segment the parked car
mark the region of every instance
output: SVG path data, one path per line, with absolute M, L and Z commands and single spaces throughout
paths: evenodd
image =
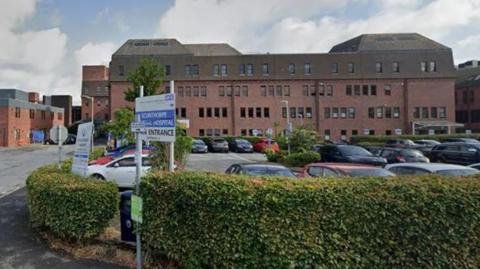
M 316 144 L 312 146 L 312 151 L 314 151 L 318 153 L 322 152 L 321 151 L 321 148 L 325 145 L 321 144 Z
M 389 164 L 392 163 L 418 162 L 420 162 L 427 163 L 431 161 L 426 157 L 425 157 L 421 151 L 415 149 L 401 148 L 383 148 L 376 154 L 374 155 L 379 156 L 385 158 Z
M 199 139 L 194 139 L 192 143 L 192 153 L 208 153 L 208 147 L 204 141 Z
M 127 154 L 128 153 L 136 150 L 136 146 L 135 144 L 132 144 L 124 146 L 111 150 L 107 150 L 105 153 L 105 156 L 110 156 L 114 158 L 116 158 Z M 144 151 L 145 150 L 151 151 L 156 149 L 154 146 L 150 145 L 143 145 L 142 147 Z
M 400 163 L 398 164 L 390 164 L 385 167 L 389 171 L 398 175 L 411 175 L 432 174 L 436 174 L 452 176 L 466 176 L 480 173 L 480 171 L 476 169 L 469 167 L 458 165 L 449 164 L 427 163 Z
M 383 148 L 384 147 L 374 146 L 363 146 L 366 150 L 373 154 L 373 155 L 378 156 L 380 152 Z
M 211 138 L 208 143 L 208 150 L 212 152 L 223 152 L 228 153 L 229 151 L 228 143 L 226 139 L 222 138 Z
M 469 167 L 479 170 L 480 170 L 480 163 L 474 163 L 476 164 L 472 164 L 467 167 Z
M 120 157 L 127 155 L 135 155 L 135 153 L 136 149 L 131 149 L 122 153 L 122 155 L 116 157 L 111 155 L 110 156 L 106 156 L 100 157 L 96 159 L 89 162 L 89 165 L 101 165 L 106 164 Z M 142 152 L 143 155 L 149 155 L 151 151 L 151 150 L 144 149 Z
M 470 138 L 449 138 L 443 141 L 445 143 L 455 142 L 472 143 L 480 143 L 480 141 L 476 139 Z
M 257 152 L 263 152 L 268 148 L 272 149 L 275 152 L 279 152 L 280 150 L 279 146 L 276 141 L 272 140 L 270 140 L 270 143 L 268 138 L 263 138 L 258 141 L 258 142 L 254 144 L 254 150 Z
M 76 135 L 72 134 L 68 134 L 68 135 L 63 144 L 75 144 L 76 142 Z M 56 143 L 51 139 L 50 138 L 44 141 L 45 144 L 54 145 L 58 144 Z
M 121 188 L 131 188 L 135 185 L 136 168 L 135 159 L 134 155 L 127 155 L 120 158 L 114 160 L 106 164 L 100 165 L 92 165 L 88 166 L 87 175 L 98 179 L 103 180 L 114 182 Z M 146 155 L 142 155 L 142 174 L 144 174 L 150 170 L 151 166 L 150 158 Z
M 432 163 L 433 162 L 449 163 L 467 165 L 476 163 L 480 162 L 480 143 L 471 143 L 457 142 L 455 143 L 443 143 L 434 147 L 430 154 Z
M 407 139 L 390 139 L 386 141 L 385 146 L 388 147 L 407 148 L 415 148 L 420 146 L 412 141 L 413 140 Z
M 355 163 L 368 164 L 378 166 L 383 166 L 387 164 L 387 162 L 384 158 L 380 157 L 374 156 L 370 152 L 363 148 L 358 146 L 348 145 L 325 145 L 321 150 L 321 156 L 323 162 L 334 162 L 351 163 Z
M 228 143 L 229 145 L 229 150 L 235 152 L 240 152 L 249 153 L 253 152 L 253 148 L 252 144 L 248 141 L 244 139 L 233 139 Z
M 225 174 L 241 174 L 253 176 L 279 176 L 292 177 L 296 177 L 292 170 L 282 165 L 277 164 L 259 163 L 246 163 L 244 164 L 233 164 L 226 170 Z
M 426 157 L 430 157 L 430 154 L 433 147 L 440 144 L 441 143 L 435 140 L 423 139 L 421 140 L 415 140 L 414 143 L 417 143 L 415 144 L 419 145 L 416 149 L 420 150 Z
M 394 174 L 382 168 L 374 166 L 360 164 L 344 163 L 314 163 L 305 166 L 299 174 L 303 177 L 341 176 L 362 177 L 367 176 L 384 177 L 388 177 L 395 176 Z

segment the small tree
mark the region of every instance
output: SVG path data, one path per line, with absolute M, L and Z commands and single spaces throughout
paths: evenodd
M 131 131 L 130 125 L 134 118 L 134 112 L 129 108 L 121 108 L 115 112 L 114 116 L 114 120 L 106 124 L 105 129 L 111 132 L 112 135 L 117 138 L 121 138 L 121 137 L 125 138 L 128 143 L 134 143 L 134 137 Z
M 132 83 L 132 88 L 128 88 L 127 92 L 124 92 L 125 96 L 125 100 L 132 102 L 135 101 L 135 98 L 139 97 L 139 92 L 140 86 L 144 86 L 144 96 L 153 95 L 157 93 L 157 89 L 162 85 L 164 78 L 164 72 L 163 67 L 156 63 L 157 62 L 150 58 L 145 58 L 140 61 L 140 65 L 132 72 L 128 76 L 128 82 Z
M 299 152 L 307 150 L 311 150 L 313 145 L 317 142 L 317 133 L 314 131 L 309 129 L 301 128 L 295 128 L 289 137 L 291 150 L 293 152 Z

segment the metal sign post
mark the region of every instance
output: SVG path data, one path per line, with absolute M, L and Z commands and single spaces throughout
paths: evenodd
M 135 178 L 136 191 L 135 193 L 138 197 L 140 194 L 140 181 L 141 177 L 142 157 L 142 138 L 140 132 L 135 132 L 136 140 L 136 150 L 135 154 L 136 164 L 136 180 Z M 136 235 L 136 268 L 139 269 L 141 268 L 141 239 L 140 232 L 137 228 Z M 139 98 L 143 97 L 144 91 L 144 86 L 140 86 L 140 91 Z M 140 114 L 136 114 L 136 122 L 141 122 L 141 118 Z
M 50 129 L 50 138 L 54 143 L 58 143 L 58 167 L 60 168 L 62 149 L 63 141 L 67 138 L 68 134 L 68 131 L 64 126 L 60 125 L 55 125 L 54 127 Z
M 61 162 L 62 148 L 63 140 L 62 135 L 60 131 L 60 127 L 61 126 L 57 125 L 58 144 L 58 152 L 59 150 L 58 155 L 59 159 L 58 164 L 60 170 Z
M 173 172 L 174 170 L 174 147 L 175 139 L 169 143 L 169 172 Z M 172 79 L 170 82 L 170 94 L 174 95 L 174 82 Z

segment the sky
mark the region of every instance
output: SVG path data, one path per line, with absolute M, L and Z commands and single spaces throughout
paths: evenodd
M 327 52 L 335 44 L 365 33 L 400 32 L 417 32 L 452 48 L 456 64 L 473 59 L 480 59 L 480 0 L 143 0 L 139 1 L 113 0 L 0 0 L 0 88 L 15 88 L 47 94 L 72 94 L 75 104 L 80 103 L 81 65 L 108 64 L 112 53 L 129 38 L 176 38 L 182 43 L 221 42 L 229 43 L 244 53 L 274 53 Z

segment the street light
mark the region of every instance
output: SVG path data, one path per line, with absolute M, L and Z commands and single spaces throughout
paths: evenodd
M 94 142 L 94 138 L 93 134 L 94 130 L 94 97 L 83 95 L 82 94 L 82 98 L 85 98 L 90 100 L 91 104 L 91 117 L 92 129 L 91 146 L 91 150 L 93 153 Z
M 282 100 L 281 102 L 285 104 L 286 108 L 287 126 L 287 142 L 288 154 L 290 154 L 290 147 L 289 138 L 291 130 L 290 116 L 289 109 L 289 104 L 287 100 Z

